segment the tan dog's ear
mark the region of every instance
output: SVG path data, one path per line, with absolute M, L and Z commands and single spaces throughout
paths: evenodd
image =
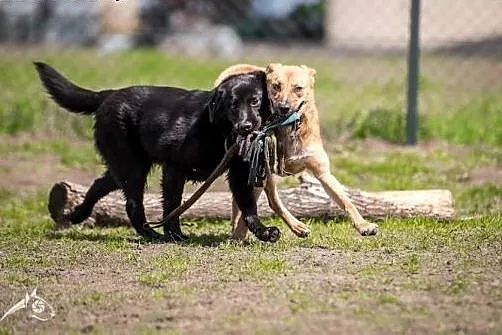
M 316 76 L 317 72 L 316 70 L 305 65 L 301 65 L 300 67 L 308 71 L 311 77 L 314 78 Z
M 282 64 L 276 63 L 271 63 L 267 65 L 265 73 L 268 74 L 273 72 Z

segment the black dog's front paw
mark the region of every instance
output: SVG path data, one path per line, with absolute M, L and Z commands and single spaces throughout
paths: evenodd
M 280 230 L 276 227 L 267 227 L 261 223 L 257 216 L 249 216 L 244 218 L 244 221 L 249 230 L 260 240 L 264 242 L 269 242 L 274 243 L 278 241 L 281 235 Z
M 163 239 L 163 235 L 159 233 L 149 226 L 146 225 L 138 232 L 145 240 L 150 241 L 160 241 Z
M 255 234 L 258 239 L 265 242 L 275 243 L 276 242 L 280 239 L 281 234 L 280 230 L 276 227 L 264 227 L 266 228 L 260 231 Z
M 177 229 L 165 229 L 164 232 L 164 236 L 163 238 L 165 242 L 171 243 L 175 243 L 184 241 L 188 240 L 188 236 L 182 233 L 181 230 Z

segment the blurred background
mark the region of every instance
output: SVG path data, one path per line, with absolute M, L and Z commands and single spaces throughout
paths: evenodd
M 502 0 L 423 0 L 421 8 L 419 98 L 419 145 L 413 149 L 400 146 L 405 142 L 405 126 L 410 0 L 181 0 L 25 1 L 1 0 L 0 5 L 0 132 L 3 139 L 4 188 L 9 189 L 17 178 L 29 186 L 40 179 L 49 185 L 70 171 L 83 181 L 91 180 L 101 169 L 92 145 L 92 119 L 73 115 L 58 109 L 45 95 L 30 63 L 35 60 L 46 61 L 83 86 L 97 89 L 137 84 L 154 84 L 209 89 L 220 71 L 230 64 L 244 62 L 265 66 L 269 62 L 308 65 L 317 69 L 316 93 L 326 147 L 333 155 L 335 173 L 344 183 L 368 189 L 438 188 L 459 189 L 458 201 L 467 203 L 479 198 L 482 205 L 470 205 L 466 212 L 481 210 L 499 211 L 502 206 L 502 32 Z M 31 170 L 16 177 L 12 171 L 22 171 L 21 156 L 32 169 L 34 163 L 42 172 L 47 164 L 51 171 L 34 177 Z

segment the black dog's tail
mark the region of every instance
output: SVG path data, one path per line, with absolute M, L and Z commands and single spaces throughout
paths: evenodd
M 33 62 L 38 72 L 40 79 L 50 95 L 57 104 L 71 112 L 85 114 L 93 114 L 107 97 L 114 91 L 112 90 L 107 90 L 98 92 L 85 89 L 77 86 L 72 83 L 50 66 L 41 62 Z

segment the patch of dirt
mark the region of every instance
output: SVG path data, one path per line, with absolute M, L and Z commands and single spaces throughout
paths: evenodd
M 439 140 L 430 140 L 416 144 L 418 145 L 410 146 L 411 145 L 393 143 L 379 138 L 367 138 L 362 140 L 352 140 L 342 139 L 341 141 L 335 142 L 335 150 L 346 145 L 349 146 L 354 146 L 362 151 L 381 152 L 410 152 L 427 154 L 438 151 L 448 152 L 453 155 L 465 155 L 472 152 L 472 147 L 468 145 L 458 145 Z
M 62 264 L 52 269 L 30 271 L 26 273 L 39 279 L 39 294 L 53 304 L 57 311 L 56 317 L 47 323 L 24 319 L 20 314 L 9 317 L 4 324 L 20 333 L 36 333 L 50 334 L 57 330 L 84 332 L 98 331 L 131 334 L 147 331 L 176 331 L 192 334 L 253 334 L 258 332 L 307 334 L 311 333 L 330 334 L 337 332 L 348 334 L 370 333 L 375 334 L 402 333 L 426 334 L 444 332 L 490 333 L 502 325 L 500 314 L 502 307 L 502 286 L 495 270 L 499 258 L 496 248 L 484 256 L 493 259 L 488 264 L 470 269 L 474 277 L 466 277 L 456 293 L 447 293 L 448 286 L 461 274 L 454 253 L 420 253 L 420 267 L 408 273 L 389 271 L 382 266 L 402 263 L 410 256 L 406 251 L 391 252 L 383 250 L 360 252 L 302 248 L 282 252 L 287 260 L 295 268 L 293 272 L 271 274 L 264 280 L 219 280 L 211 275 L 210 266 L 193 266 L 184 277 L 174 277 L 155 288 L 139 283 L 138 278 L 150 258 L 169 251 L 170 245 L 140 245 L 132 250 L 134 257 L 126 260 L 120 253 L 102 254 L 83 248 L 82 254 L 73 265 Z M 4 310 L 23 294 L 22 288 L 0 285 L 0 308 Z M 227 251 L 211 248 L 197 248 L 201 262 L 209 265 L 228 256 Z M 60 244 L 50 241 L 42 253 L 50 254 Z M 366 272 L 376 266 L 374 274 Z
M 468 174 L 467 180 L 471 185 L 475 186 L 479 186 L 485 184 L 502 185 L 502 167 L 496 166 L 484 166 L 475 169 Z
M 70 168 L 62 166 L 55 155 L 45 154 L 28 157 L 18 154 L 9 154 L 3 156 L 0 162 L 0 187 L 22 194 L 35 192 L 41 189 L 45 189 L 49 190 L 51 186 L 57 182 L 64 180 L 68 180 L 77 181 L 82 184 L 86 185 L 91 183 L 100 173 L 97 167 L 94 169 Z
M 459 146 L 453 145 L 443 141 L 438 141 L 432 140 L 424 142 L 419 143 L 414 146 L 408 146 L 410 145 L 392 143 L 378 138 L 366 138 L 366 139 L 359 141 L 360 145 L 367 150 L 382 152 L 396 151 L 405 152 L 430 153 L 438 150 L 450 152 L 455 151 L 461 151 L 465 152 L 470 149 L 463 146 Z

